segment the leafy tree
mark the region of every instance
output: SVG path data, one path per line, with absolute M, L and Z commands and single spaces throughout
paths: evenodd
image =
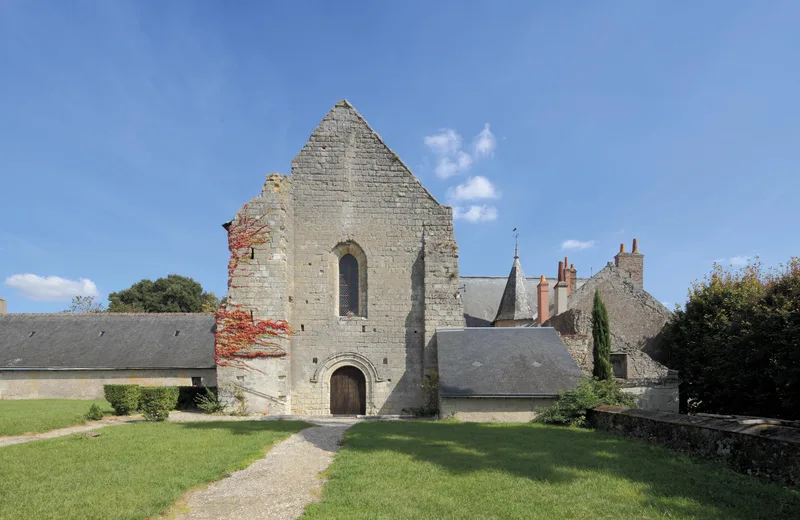
M 674 318 L 663 331 L 666 345 L 671 351 L 671 366 L 679 370 L 681 381 L 681 409 L 686 412 L 754 415 L 792 419 L 800 418 L 800 262 L 796 258 L 777 270 L 763 273 L 761 263 L 751 264 L 737 271 L 729 271 L 715 264 L 711 274 L 691 286 L 686 308 L 676 310 Z
M 134 284 L 129 288 L 109 295 L 109 311 L 114 312 L 213 312 L 219 306 L 219 301 L 213 293 L 204 291 L 199 283 L 190 278 L 172 274 L 164 278 L 159 278 L 155 282 L 145 279 Z
M 62 311 L 65 313 L 98 313 L 104 311 L 104 305 L 100 302 L 95 302 L 94 297 L 92 296 L 74 296 L 68 309 Z
M 613 374 L 612 365 L 610 360 L 611 354 L 611 339 L 609 325 L 608 313 L 605 304 L 601 301 L 599 290 L 595 290 L 592 317 L 593 353 L 594 363 L 593 376 L 601 380 L 606 380 L 613 379 Z

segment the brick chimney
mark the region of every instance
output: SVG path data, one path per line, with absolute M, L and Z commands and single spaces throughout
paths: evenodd
M 7 312 L 7 303 L 5 299 L 0 298 L 0 316 L 6 314 Z
M 558 270 L 558 280 L 555 286 L 555 315 L 559 315 L 567 310 L 568 286 L 566 279 L 566 269 L 563 261 L 559 261 Z
M 571 295 L 576 288 L 576 274 L 577 272 L 573 264 L 569 263 L 568 257 L 565 257 L 564 262 L 564 267 L 565 273 L 564 280 L 567 284 L 567 294 Z
M 621 270 L 629 275 L 632 283 L 639 288 L 643 287 L 643 255 L 639 253 L 638 243 L 638 239 L 633 238 L 632 253 L 626 253 L 624 244 L 620 244 L 620 252 L 614 257 L 616 266 Z
M 549 319 L 549 284 L 543 274 L 538 285 L 538 325 L 540 326 Z

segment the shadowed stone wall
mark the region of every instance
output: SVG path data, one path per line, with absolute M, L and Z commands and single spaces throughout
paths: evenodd
M 740 472 L 790 484 L 795 486 L 800 485 L 800 428 L 787 426 L 787 422 L 753 417 L 691 416 L 645 410 L 638 410 L 609 406 L 599 406 L 589 412 L 588 419 L 595 428 L 617 434 L 641 439 L 695 455 L 725 460 Z

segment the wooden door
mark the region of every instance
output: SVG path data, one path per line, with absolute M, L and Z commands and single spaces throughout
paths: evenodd
M 331 376 L 330 390 L 330 406 L 331 414 L 340 415 L 355 415 L 359 414 L 364 415 L 366 412 L 366 382 L 363 373 L 357 368 L 351 366 L 348 366 L 337 369 Z

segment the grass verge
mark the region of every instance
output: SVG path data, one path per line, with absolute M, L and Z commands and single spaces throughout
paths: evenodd
M 222 421 L 195 423 L 141 423 L 103 428 L 95 438 L 75 435 L 0 448 L 0 519 L 140 519 L 151 518 L 166 510 L 188 490 L 223 477 L 233 471 L 244 468 L 263 455 L 271 445 L 308 426 L 304 423 L 283 421 Z
M 103 399 L 95 400 L 75 400 L 37 399 L 35 400 L 0 400 L 0 436 L 20 435 L 26 433 L 37 433 L 83 423 L 85 415 L 92 404 L 97 404 L 106 412 L 110 414 L 113 410 L 108 402 Z
M 481 424 L 418 422 L 359 423 L 348 431 L 345 444 L 329 468 L 321 502 L 307 506 L 305 519 L 396 519 L 419 518 L 454 519 L 552 519 L 573 518 L 646 519 L 667 518 L 726 519 L 800 519 L 800 497 L 796 491 L 733 472 L 720 463 L 691 459 L 645 443 L 589 430 L 530 424 Z

